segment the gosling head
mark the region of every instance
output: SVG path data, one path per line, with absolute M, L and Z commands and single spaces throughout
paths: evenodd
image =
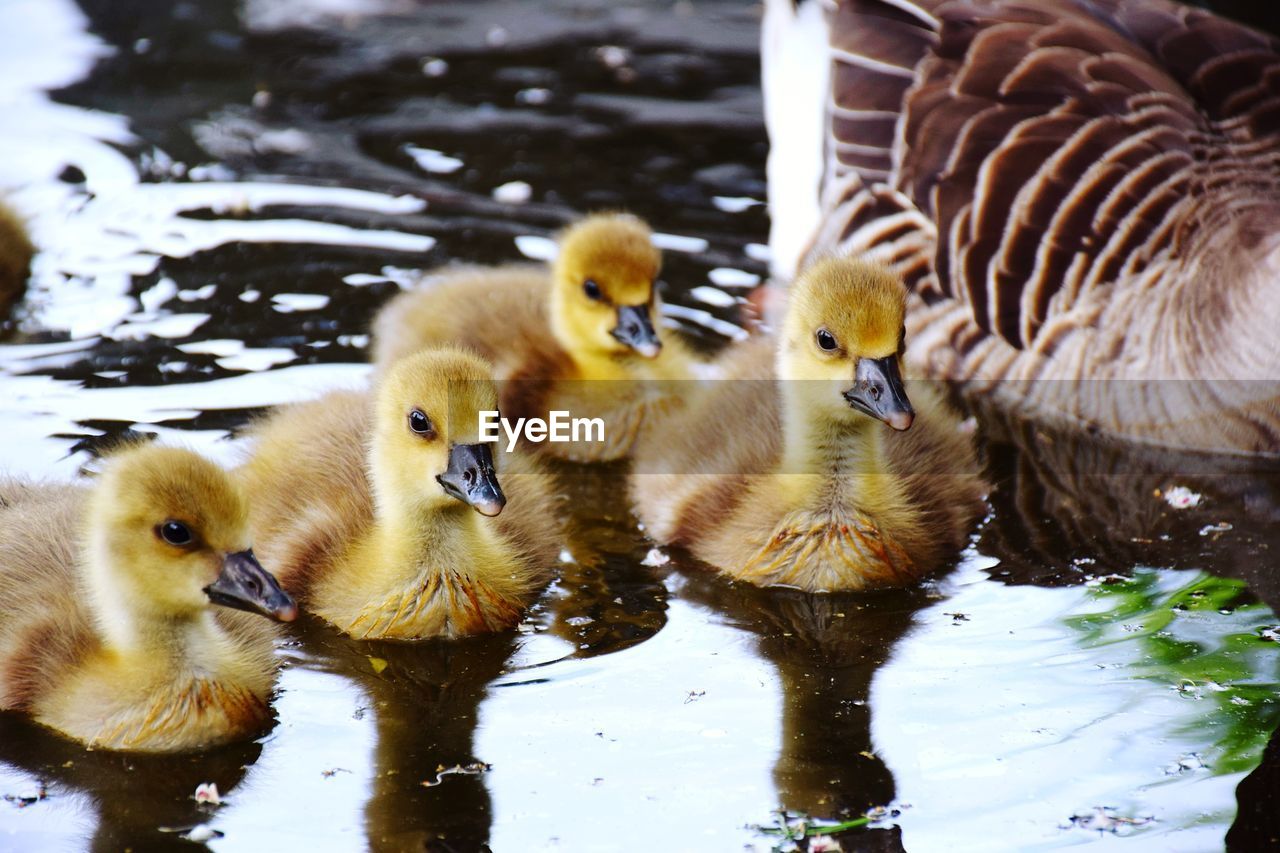
M 613 354 L 637 354 L 645 358 L 656 358 L 663 347 L 655 327 L 656 302 L 655 280 L 660 268 L 660 254 L 653 245 L 651 231 L 644 222 L 628 214 L 593 214 L 567 229 L 560 237 L 559 253 L 554 265 L 551 310 L 554 333 L 568 351 Z
M 380 382 L 376 395 L 372 477 L 380 509 L 416 507 L 425 510 L 468 506 L 485 516 L 497 516 L 506 502 L 497 477 L 490 444 L 480 442 L 479 412 L 498 410 L 497 393 L 488 363 L 462 350 L 446 348 L 424 351 L 397 361 Z
M 281 621 L 292 621 L 298 612 L 293 601 L 258 562 L 251 549 L 247 502 L 232 479 L 219 467 L 191 450 L 148 445 L 130 447 L 111 456 L 96 485 L 89 503 L 90 564 L 96 591 L 111 601 L 124 602 L 129 610 L 169 620 L 194 619 L 212 603 L 262 614 Z
M 819 260 L 806 269 L 792 286 L 787 313 L 783 323 L 778 360 L 778 375 L 787 380 L 822 380 L 810 402 L 837 417 L 855 412 L 880 420 L 897 430 L 909 429 L 915 414 L 903 386 L 900 364 L 905 344 L 904 324 L 906 289 L 902 281 L 885 267 L 849 258 Z

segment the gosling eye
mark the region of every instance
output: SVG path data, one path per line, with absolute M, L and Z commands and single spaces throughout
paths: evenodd
M 191 544 L 194 538 L 190 529 L 184 523 L 170 519 L 157 526 L 156 531 L 157 536 L 169 544 L 176 546 L 185 546 Z
M 838 347 L 836 340 L 832 334 L 826 328 L 820 328 L 816 333 L 816 342 L 820 349 L 827 352 L 834 352 Z
M 594 301 L 600 301 L 603 295 L 599 285 L 592 279 L 586 279 L 583 285 L 583 291 L 587 297 Z
M 409 413 L 408 418 L 409 427 L 413 433 L 428 439 L 434 438 L 436 433 L 430 419 L 419 409 L 415 408 Z

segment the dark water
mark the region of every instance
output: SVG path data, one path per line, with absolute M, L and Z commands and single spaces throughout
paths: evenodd
M 619 467 L 559 470 L 574 511 L 557 582 L 512 635 L 406 646 L 355 642 L 304 620 L 286 644 L 276 726 L 259 742 L 197 756 L 161 758 L 88 753 L 11 717 L 0 721 L 0 849 L 190 847 L 180 836 L 195 826 L 219 831 L 213 849 L 651 850 L 804 847 L 801 819 L 877 819 L 837 835 L 846 849 L 1033 849 L 1102 842 L 1152 850 L 1263 849 L 1277 836 L 1277 636 L 1280 477 L 1260 462 L 1177 457 L 1053 433 L 979 409 L 976 423 L 992 483 L 991 511 L 955 569 L 910 591 L 860 596 L 815 596 L 726 585 L 678 554 L 653 553 L 627 512 Z M 0 175 L 44 250 L 0 353 L 2 465 L 39 476 L 71 477 L 100 437 L 134 427 L 235 459 L 229 434 L 259 407 L 362 381 L 366 326 L 375 308 L 418 271 L 455 259 L 493 262 L 541 254 L 548 234 L 582 211 L 622 206 L 648 218 L 663 237 L 668 318 L 710 349 L 734 332 L 743 287 L 766 273 L 765 135 L 760 116 L 757 8 L 740 2 L 354 3 L 327 17 L 310 5 L 262 2 L 242 6 L 225 2 L 14 3 L 3 7 Z M 216 781 L 227 802 L 216 810 L 191 800 L 197 783 Z M 498 201 L 495 188 L 525 182 L 527 202 Z

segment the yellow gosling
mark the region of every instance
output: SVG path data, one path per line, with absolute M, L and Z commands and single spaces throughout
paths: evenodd
M 226 608 L 240 608 L 287 621 L 296 615 L 295 605 L 257 561 L 250 549 L 247 503 L 223 469 L 187 450 L 137 445 L 114 455 L 93 488 L 34 484 L 12 480 L 0 482 L 0 709 L 20 711 L 90 747 L 153 752 L 191 750 L 249 736 L 260 730 L 269 717 L 268 699 L 274 683 L 273 628 L 266 619 Z
M 934 569 L 962 546 L 970 526 L 981 511 L 984 490 L 970 438 L 959 427 L 959 419 L 930 388 L 918 387 L 909 400 L 901 375 L 905 286 L 886 269 L 849 259 L 819 261 L 798 278 L 778 340 L 774 371 L 780 382 L 738 380 L 721 384 L 648 434 L 637 449 L 631 487 L 634 506 L 649 535 L 661 542 L 679 544 L 730 576 L 760 585 L 787 585 L 810 591 L 852 590 L 905 585 Z M 763 347 L 752 342 L 727 374 L 750 375 L 740 362 L 771 357 Z
M 455 637 L 510 628 L 546 581 L 558 550 L 558 526 L 549 476 L 521 454 L 494 454 L 479 438 L 479 412 L 497 409 L 497 394 L 488 363 L 456 349 L 436 349 L 401 359 L 382 376 L 373 392 L 337 392 L 275 412 L 252 429 L 252 455 L 239 472 L 254 501 L 252 526 L 261 552 L 277 569 L 284 587 L 297 595 L 305 607 L 354 637 L 407 640 L 437 636 Z
M 530 265 L 450 268 L 434 272 L 424 286 L 397 296 L 382 309 L 373 325 L 375 363 L 381 371 L 399 358 L 433 345 L 452 344 L 472 350 L 491 362 L 500 385 L 502 412 L 508 418 L 545 417 L 553 409 L 606 420 L 605 442 L 542 443 L 538 449 L 578 461 L 602 461 L 627 456 L 649 413 L 668 404 L 669 388 L 649 381 L 689 378 L 692 356 L 679 340 L 658 330 L 658 298 L 654 284 L 662 260 L 646 224 L 632 215 L 594 214 L 569 227 L 559 238 L 559 255 L 549 271 Z

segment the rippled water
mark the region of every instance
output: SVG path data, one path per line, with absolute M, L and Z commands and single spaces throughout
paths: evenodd
M 1277 725 L 1278 484 L 1274 465 L 1168 456 L 1045 431 L 980 410 L 977 424 L 992 481 L 991 511 L 956 569 L 911 591 L 861 596 L 815 596 L 723 584 L 678 553 L 653 555 L 626 510 L 619 467 L 561 470 L 574 510 L 559 577 L 518 633 L 459 642 L 398 645 L 353 642 L 305 619 L 285 645 L 277 724 L 260 742 L 178 759 L 88 753 L 11 716 L 0 722 L 0 849 L 175 846 L 192 826 L 217 830 L 212 849 L 356 849 L 635 850 L 784 848 L 802 816 L 840 822 L 881 806 L 873 824 L 840 833 L 845 849 L 1036 849 L 1102 841 L 1148 851 L 1221 848 L 1260 849 L 1277 836 L 1280 755 L 1263 752 Z M 16 0 L 0 7 L 0 178 L 43 250 L 0 353 L 0 466 L 39 477 L 73 477 L 99 437 L 134 427 L 234 459 L 232 432 L 257 408 L 365 381 L 366 324 L 377 306 L 421 270 L 455 259 L 487 262 L 547 255 L 549 234 L 580 211 L 622 206 L 651 219 L 664 245 L 667 318 L 709 348 L 735 334 L 741 293 L 767 271 L 756 8 L 733 1 L 418 4 L 395 0 L 110 3 Z M 190 795 L 204 781 L 218 782 L 225 806 L 197 807 Z M 1198 506 L 1174 508 L 1171 485 L 1200 494 Z

